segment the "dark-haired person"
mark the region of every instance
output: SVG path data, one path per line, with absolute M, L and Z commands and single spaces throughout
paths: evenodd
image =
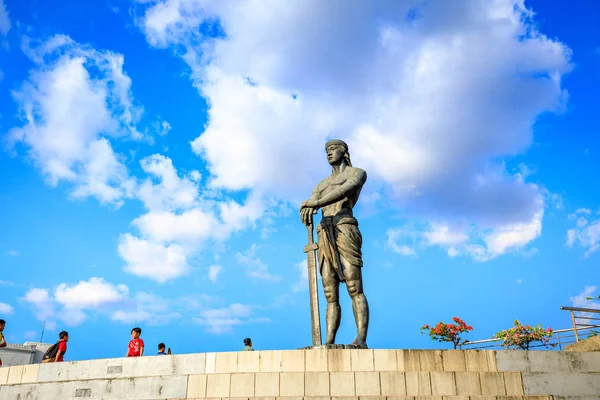
M 6 321 L 2 319 L 0 319 L 0 348 L 6 347 L 7 345 L 7 343 L 4 337 L 4 336 L 3 332 L 5 327 Z M 0 368 L 2 365 L 2 361 L 0 358 Z
M 158 347 L 158 351 L 157 355 L 167 355 L 166 351 L 165 353 L 166 347 L 164 343 L 159 343 Z
M 69 339 L 69 337 L 68 332 L 62 330 L 59 334 L 58 352 L 57 353 L 54 362 L 63 362 L 64 360 L 64 356 L 67 350 L 67 343 Z
M 254 351 L 253 347 L 252 346 L 252 342 L 250 338 L 245 338 L 243 342 L 245 346 L 243 350 L 244 351 Z
M 131 334 L 132 339 L 129 343 L 126 357 L 138 357 L 143 356 L 144 348 L 144 341 L 140 338 L 142 330 L 138 327 L 132 329 Z

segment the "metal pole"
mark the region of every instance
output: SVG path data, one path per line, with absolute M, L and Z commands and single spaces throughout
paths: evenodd
M 320 318 L 319 303 L 317 288 L 317 275 L 316 271 L 317 261 L 317 253 L 318 245 L 314 242 L 313 231 L 313 221 L 311 215 L 310 222 L 307 226 L 308 236 L 308 244 L 304 247 L 304 251 L 307 255 L 308 277 L 311 315 L 312 337 L 313 346 L 321 346 L 322 342 Z
M 43 324 L 43 326 L 40 339 L 40 343 L 43 343 L 43 338 L 45 329 L 45 325 L 46 321 L 44 321 Z
M 575 339 L 576 337 L 576 342 L 580 341 L 579 340 L 577 329 L 577 326 L 574 314 L 575 313 L 571 310 L 570 312 L 573 325 L 574 329 Z

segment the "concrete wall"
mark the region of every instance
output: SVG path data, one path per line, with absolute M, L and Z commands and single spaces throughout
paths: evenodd
M 0 358 L 4 367 L 41 363 L 44 353 L 52 345 L 38 342 L 26 342 L 22 345 L 14 344 L 8 344 L 8 346 L 4 348 L 0 348 Z
M 579 352 L 531 351 L 498 351 L 496 355 L 498 371 L 521 371 L 525 394 L 534 394 L 549 393 L 559 397 L 554 398 L 569 398 L 569 396 L 589 396 L 577 398 L 579 400 L 600 399 L 600 352 Z
M 183 355 L 109 359 L 0 368 L 0 399 L 136 399 L 142 400 L 175 399 L 276 398 L 313 400 L 330 398 L 361 399 L 495 400 L 524 399 L 549 400 L 553 394 L 579 400 L 600 399 L 600 359 L 594 354 L 578 354 L 551 352 L 438 351 L 391 350 L 297 350 L 191 354 Z
M 8 346 L 0 349 L 0 358 L 4 367 L 8 367 L 12 366 L 30 364 L 34 361 L 35 348 L 28 346 L 13 345 L 9 344 Z

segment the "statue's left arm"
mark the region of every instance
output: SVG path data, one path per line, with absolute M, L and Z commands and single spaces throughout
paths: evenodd
M 347 181 L 337 188 L 323 196 L 316 201 L 316 207 L 321 208 L 336 203 L 350 196 L 360 190 L 366 181 L 367 175 L 365 171 L 357 168 L 353 168 L 348 177 Z

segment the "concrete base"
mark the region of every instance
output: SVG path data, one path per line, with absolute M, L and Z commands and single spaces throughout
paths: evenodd
M 319 400 L 325 399 L 364 400 L 378 399 L 395 400 L 546 400 L 559 399 L 583 400 L 600 399 L 600 353 L 569 353 L 549 351 L 504 351 L 450 350 L 446 351 L 317 349 L 311 350 L 210 353 L 96 360 L 0 368 L 0 400 L 20 399 L 37 400 L 58 399 L 155 400 L 206 399 L 256 399 Z

